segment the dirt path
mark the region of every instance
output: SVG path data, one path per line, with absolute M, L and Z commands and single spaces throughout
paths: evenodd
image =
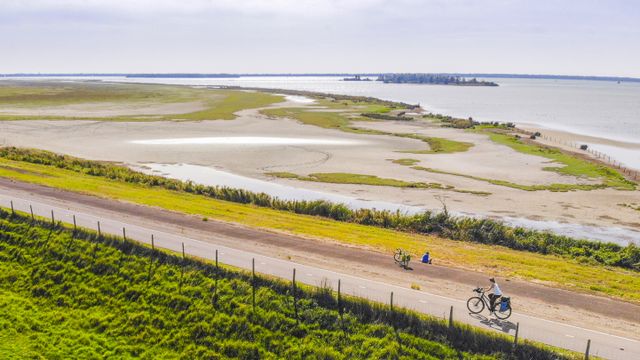
M 41 199 L 74 209 L 88 209 L 96 213 L 104 213 L 146 226 L 152 226 L 162 231 L 177 232 L 199 239 L 237 248 L 344 272 L 402 286 L 419 285 L 422 289 L 432 293 L 462 299 L 469 297 L 473 287 L 486 285 L 488 276 L 482 273 L 434 265 L 414 263 L 411 271 L 401 270 L 393 261 L 391 255 L 365 249 L 347 246 L 334 242 L 300 237 L 211 220 L 205 222 L 199 217 L 113 200 L 0 178 L 0 189 L 16 195 L 31 194 Z M 640 339 L 640 305 L 607 298 L 577 293 L 519 280 L 499 279 L 505 292 L 512 297 L 514 306 L 519 312 L 619 335 Z

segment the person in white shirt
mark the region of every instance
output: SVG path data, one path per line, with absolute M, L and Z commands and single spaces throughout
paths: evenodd
M 502 295 L 501 289 L 500 288 L 498 284 L 495 280 L 495 278 L 491 278 L 488 280 L 492 283 L 491 284 L 489 288 L 484 291 L 489 292 L 493 290 L 493 293 L 488 294 L 488 295 L 490 302 L 490 312 L 493 313 L 494 306 L 497 299 L 499 299 Z

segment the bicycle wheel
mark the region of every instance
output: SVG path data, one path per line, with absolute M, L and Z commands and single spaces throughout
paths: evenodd
M 494 305 L 494 313 L 497 319 L 504 320 L 510 317 L 511 315 L 512 310 L 510 306 L 509 306 L 503 311 L 501 311 L 501 307 L 499 302 Z
M 402 251 L 398 249 L 399 250 L 396 250 L 394 254 L 394 258 L 395 262 L 400 263 L 402 259 Z
M 481 298 L 479 297 L 471 297 L 467 302 L 467 307 L 471 314 L 477 314 L 483 311 L 485 306 L 485 305 Z

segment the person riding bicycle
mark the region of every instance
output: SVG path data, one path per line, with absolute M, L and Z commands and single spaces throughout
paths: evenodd
M 489 309 L 492 314 L 493 312 L 496 301 L 502 296 L 502 294 L 501 290 L 498 284 L 495 280 L 495 278 L 490 278 L 489 280 L 491 283 L 490 287 L 484 291 L 489 292 L 493 290 L 493 293 L 488 294 L 488 295 L 490 302 L 490 307 Z

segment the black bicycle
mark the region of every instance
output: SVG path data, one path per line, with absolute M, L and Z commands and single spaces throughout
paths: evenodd
M 477 314 L 481 312 L 486 308 L 490 308 L 490 300 L 486 294 L 483 288 L 477 288 L 472 291 L 477 292 L 475 293 L 479 294 L 468 299 L 467 303 L 467 307 L 471 314 Z M 502 297 L 497 300 L 494 306 L 493 312 L 498 319 L 504 320 L 510 317 L 512 312 L 510 301 L 510 298 L 506 297 Z

